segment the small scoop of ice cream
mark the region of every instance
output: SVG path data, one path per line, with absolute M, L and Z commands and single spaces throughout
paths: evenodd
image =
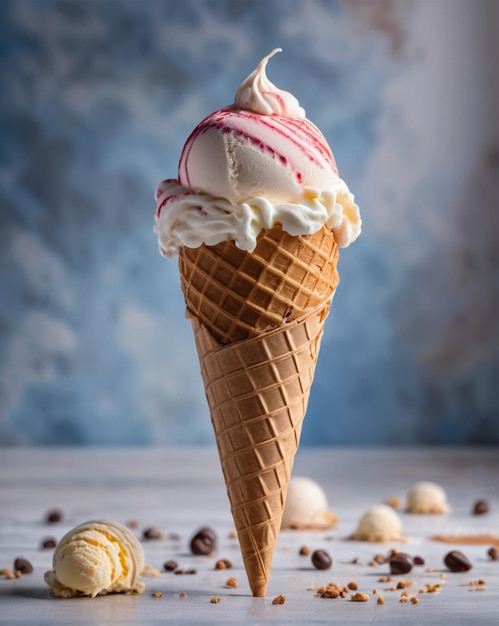
M 411 513 L 424 514 L 442 514 L 448 511 L 446 492 L 440 486 L 435 483 L 422 481 L 414 484 L 409 491 L 407 495 L 407 511 Z
M 86 522 L 69 531 L 60 541 L 53 556 L 53 570 L 45 573 L 45 580 L 55 596 L 65 598 L 77 596 L 95 596 L 110 593 L 132 592 L 141 593 L 145 586 L 137 580 L 144 567 L 144 554 L 140 542 L 127 528 L 115 522 L 100 520 Z
M 336 515 L 328 511 L 328 504 L 326 496 L 320 485 L 316 482 L 309 478 L 303 477 L 292 477 L 289 482 L 286 503 L 283 514 L 281 529 L 324 529 L 331 528 L 337 521 Z
M 381 504 L 368 509 L 360 519 L 356 530 L 352 538 L 356 540 L 373 542 L 398 541 L 403 540 L 401 521 L 398 514 L 389 505 Z

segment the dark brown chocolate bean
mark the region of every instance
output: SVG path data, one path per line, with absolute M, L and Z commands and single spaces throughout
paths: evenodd
M 57 542 L 55 538 L 51 537 L 47 537 L 42 540 L 40 545 L 42 549 L 48 549 L 55 548 L 57 544 Z
M 389 560 L 390 573 L 396 575 L 405 574 L 411 571 L 413 566 L 413 560 L 411 556 L 407 554 L 403 553 L 396 553 L 391 556 Z
M 472 567 L 472 565 L 468 559 L 464 554 L 457 550 L 453 550 L 447 554 L 444 558 L 444 562 L 448 569 L 454 572 L 462 572 L 469 571 Z
M 48 523 L 58 523 L 62 521 L 64 516 L 63 515 L 62 511 L 59 509 L 52 509 L 47 512 L 45 516 L 45 521 Z
M 163 565 L 163 569 L 166 571 L 173 571 L 177 569 L 178 565 L 176 561 L 174 560 L 167 560 Z
M 29 574 L 33 572 L 33 567 L 31 563 L 26 559 L 21 557 L 19 557 L 15 559 L 14 564 L 14 571 L 18 571 L 22 573 L 23 574 Z
M 217 536 L 215 531 L 210 528 L 206 527 L 201 529 L 191 538 L 190 548 L 192 553 L 196 555 L 210 555 L 216 550 Z
M 413 561 L 414 565 L 416 565 L 421 566 L 425 564 L 425 562 L 424 558 L 418 555 L 416 556 L 414 556 Z
M 162 532 L 158 529 L 154 527 L 149 527 L 145 529 L 144 530 L 142 534 L 144 540 L 158 540 L 163 538 L 164 536 Z
M 332 564 L 332 560 L 328 552 L 322 549 L 317 549 L 312 553 L 311 558 L 312 563 L 316 569 L 325 570 L 331 568 Z
M 489 512 L 489 505 L 487 501 L 483 500 L 478 500 L 475 504 L 473 508 L 473 514 L 476 515 L 481 515 L 485 514 Z
M 492 547 L 488 550 L 487 554 L 490 559 L 491 560 L 495 561 L 499 560 L 499 551 L 496 547 Z

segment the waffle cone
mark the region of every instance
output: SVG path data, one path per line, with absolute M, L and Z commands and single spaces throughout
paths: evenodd
M 243 558 L 253 596 L 265 596 L 269 579 L 273 556 L 281 524 L 288 484 L 306 410 L 322 335 L 324 321 L 328 314 L 330 305 L 330 299 L 308 315 L 252 338 L 224 346 L 217 342 L 204 324 L 195 316 L 192 321 L 199 358 L 222 468 Z
M 179 254 L 179 264 L 182 288 L 190 315 L 197 318 L 207 327 L 218 342 L 225 344 L 250 338 L 300 318 L 330 300 L 339 281 L 337 270 L 338 250 L 333 233 L 325 226 L 313 235 L 293 236 L 278 226 L 260 232 L 255 250 L 250 253 L 237 248 L 233 241 L 228 241 L 212 246 L 201 245 L 198 249 L 182 247 Z

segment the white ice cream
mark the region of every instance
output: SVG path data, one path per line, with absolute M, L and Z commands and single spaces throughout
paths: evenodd
M 211 114 L 197 126 L 186 141 L 179 163 L 178 178 L 162 181 L 156 191 L 156 226 L 161 254 L 168 257 L 175 256 L 181 246 L 198 247 L 203 243 L 211 245 L 230 239 L 240 248 L 251 252 L 255 247 L 258 235 L 263 228 L 271 228 L 277 224 L 294 236 L 314 234 L 325 224 L 333 231 L 339 247 L 346 247 L 359 236 L 361 228 L 359 209 L 345 182 L 340 178 L 331 149 L 319 129 L 305 117 L 305 113 L 294 96 L 275 87 L 266 77 L 265 68 L 271 52 L 237 90 L 234 104 Z
M 328 510 L 328 504 L 326 496 L 321 486 L 316 482 L 309 478 L 303 477 L 292 477 L 289 482 L 286 502 L 281 525 L 281 529 L 323 529 L 330 528 L 336 524 L 337 517 Z
M 360 519 L 356 530 L 352 538 L 360 541 L 379 542 L 403 540 L 401 519 L 392 507 L 384 504 L 380 504 L 372 507 L 366 511 Z
M 141 593 L 145 585 L 137 581 L 144 567 L 144 555 L 142 546 L 135 536 L 125 527 L 120 524 L 103 520 L 86 522 L 71 530 L 60 541 L 53 555 L 53 570 L 45 573 L 45 580 L 55 596 L 65 598 L 77 596 L 95 596 L 110 593 L 134 592 Z
M 414 484 L 409 491 L 407 495 L 407 511 L 411 513 L 424 514 L 441 514 L 446 513 L 448 509 L 446 492 L 440 486 L 432 482 L 423 481 Z

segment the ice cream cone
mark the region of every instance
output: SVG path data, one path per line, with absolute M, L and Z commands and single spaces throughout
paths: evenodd
M 224 346 L 217 342 L 202 322 L 195 316 L 192 321 L 199 358 L 222 468 L 243 558 L 253 596 L 265 596 L 267 588 L 273 556 L 280 528 L 294 457 L 299 444 L 302 423 L 306 410 L 325 320 L 330 309 L 330 298 L 324 304 L 305 316 L 254 337 Z
M 196 317 L 208 328 L 215 339 L 223 344 L 250 338 L 300 318 L 330 300 L 339 281 L 337 270 L 338 250 L 334 234 L 325 226 L 313 235 L 293 236 L 278 226 L 261 232 L 257 240 L 257 247 L 250 253 L 239 249 L 231 240 L 212 246 L 201 245 L 197 248 L 181 247 L 179 254 L 181 282 L 188 310 L 192 316 Z

